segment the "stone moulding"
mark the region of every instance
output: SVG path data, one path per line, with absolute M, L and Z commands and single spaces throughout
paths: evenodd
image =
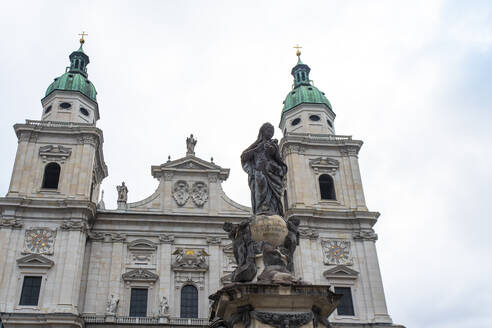
M 17 219 L 0 219 L 0 229 L 2 228 L 21 229 L 24 225 L 21 220 Z
M 135 282 L 148 282 L 153 283 L 158 280 L 159 276 L 156 274 L 148 270 L 144 269 L 135 269 L 130 271 L 123 274 L 122 275 L 122 279 L 126 282 L 124 283 Z
M 71 154 L 72 150 L 71 148 L 65 147 L 61 145 L 47 145 L 39 148 L 39 154 L 42 159 L 43 163 L 45 163 L 48 161 L 57 161 L 63 164 Z
M 358 278 L 359 272 L 348 267 L 344 265 L 339 265 L 335 267 L 327 270 L 323 272 L 323 276 L 328 279 L 343 279 L 354 280 Z
M 38 268 L 49 269 L 54 265 L 54 261 L 51 260 L 39 254 L 30 254 L 32 255 L 25 256 L 20 258 L 16 260 L 18 267 L 23 268 Z

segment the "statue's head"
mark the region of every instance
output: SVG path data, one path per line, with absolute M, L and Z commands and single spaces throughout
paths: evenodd
M 259 133 L 262 138 L 266 140 L 270 140 L 273 137 L 274 133 L 274 129 L 273 125 L 267 122 L 268 123 L 264 123 L 260 129 L 260 133 Z

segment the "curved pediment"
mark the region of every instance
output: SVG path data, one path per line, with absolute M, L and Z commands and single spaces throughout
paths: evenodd
M 138 239 L 133 241 L 128 244 L 128 249 L 133 250 L 153 251 L 153 250 L 157 249 L 157 245 L 155 244 L 151 241 L 144 239 Z
M 148 270 L 144 269 L 135 269 L 125 273 L 122 275 L 122 279 L 126 282 L 132 282 L 130 281 L 139 282 L 154 282 L 158 280 L 159 276 L 156 274 Z

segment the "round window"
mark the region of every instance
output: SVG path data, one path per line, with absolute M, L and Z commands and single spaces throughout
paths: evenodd
M 320 120 L 320 116 L 316 115 L 310 115 L 310 120 L 314 121 L 318 121 Z
M 80 111 L 84 116 L 89 116 L 89 111 L 86 109 L 82 107 L 81 106 Z
M 301 119 L 299 118 L 295 118 L 291 123 L 292 126 L 294 126 L 298 125 L 301 121 Z
M 51 105 L 49 106 L 45 109 L 45 114 L 49 113 L 51 111 L 52 107 Z
M 332 128 L 333 128 L 333 125 L 331 121 L 329 120 L 327 120 L 328 125 Z
M 60 105 L 61 108 L 66 109 L 70 108 L 71 106 L 71 104 L 66 102 L 62 103 Z

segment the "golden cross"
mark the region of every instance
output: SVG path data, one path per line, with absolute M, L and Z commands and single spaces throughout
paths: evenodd
M 77 34 L 81 36 L 80 43 L 84 44 L 83 43 L 85 42 L 84 37 L 85 36 L 89 35 L 87 34 L 83 31 L 81 34 Z
M 301 53 L 300 50 L 302 47 L 297 44 L 297 45 L 292 48 L 296 48 L 297 49 L 296 54 L 298 56 L 300 56 Z

